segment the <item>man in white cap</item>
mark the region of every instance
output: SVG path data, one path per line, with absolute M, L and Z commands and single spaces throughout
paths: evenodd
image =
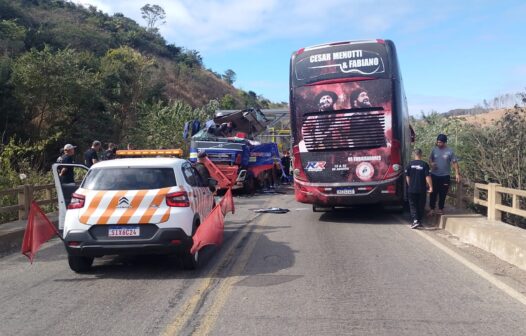
M 59 159 L 59 163 L 72 164 L 76 162 L 74 162 L 75 148 L 77 147 L 67 143 L 64 147 L 64 153 Z M 62 183 L 74 183 L 74 172 L 72 167 L 59 167 L 60 169 L 59 175 Z

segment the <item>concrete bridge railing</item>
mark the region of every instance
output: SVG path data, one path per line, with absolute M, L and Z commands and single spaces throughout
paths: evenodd
M 474 203 L 480 205 L 487 207 L 487 216 L 489 220 L 493 220 L 502 221 L 502 212 L 513 214 L 521 217 L 526 218 L 526 211 L 520 207 L 520 198 L 526 198 L 526 190 L 521 190 L 503 187 L 499 184 L 495 183 L 483 184 L 479 183 L 475 183 L 474 188 Z M 512 201 L 507 204 L 503 204 L 504 197 Z

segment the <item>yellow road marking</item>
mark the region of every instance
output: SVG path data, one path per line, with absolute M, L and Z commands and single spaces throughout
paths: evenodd
M 210 307 L 206 312 L 203 318 L 194 332 L 193 335 L 197 336 L 208 335 L 212 329 L 221 311 L 228 299 L 232 290 L 233 285 L 245 276 L 233 275 L 235 276 L 230 276 L 222 282 L 218 289 L 216 290 L 217 294 L 213 299 L 213 301 Z M 245 268 L 255 248 L 260 235 L 252 233 L 249 237 L 249 239 L 240 256 L 234 265 L 230 274 L 240 274 Z M 269 218 L 268 216 L 263 218 Z
M 205 279 L 202 280 L 195 292 L 184 304 L 180 312 L 172 322 L 167 325 L 162 335 L 166 336 L 173 335 L 178 335 L 188 324 L 190 320 L 196 311 L 197 308 L 204 298 L 203 294 L 207 292 L 212 286 L 214 281 L 218 276 L 219 273 L 231 259 L 236 251 L 236 249 L 241 241 L 243 239 L 253 231 L 253 226 L 249 224 L 242 229 L 237 235 L 224 254 L 225 256 L 222 262 L 217 263 L 215 267 L 207 274 Z M 247 249 L 243 249 L 243 252 Z
M 429 235 L 422 232 L 418 230 L 412 230 L 435 246 L 453 258 L 461 263 L 486 280 L 504 292 L 512 298 L 516 300 L 526 306 L 526 297 L 518 291 L 514 289 L 473 263 L 463 257 L 442 243 L 433 238 Z

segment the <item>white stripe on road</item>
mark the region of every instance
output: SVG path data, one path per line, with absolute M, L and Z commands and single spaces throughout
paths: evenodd
M 464 265 L 499 289 L 501 290 L 511 297 L 526 306 L 526 297 L 521 293 L 503 282 L 473 263 L 463 257 L 445 245 L 433 238 L 429 235 L 425 233 L 418 230 L 412 230 L 435 246 L 450 256 Z

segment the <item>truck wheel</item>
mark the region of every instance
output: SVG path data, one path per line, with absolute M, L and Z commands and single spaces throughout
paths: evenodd
M 84 273 L 90 270 L 91 267 L 93 263 L 94 259 L 93 257 L 89 257 L 77 256 L 68 255 L 68 262 L 71 270 L 72 270 L 77 273 Z
M 254 194 L 255 190 L 255 180 L 253 175 L 247 175 L 246 179 L 244 182 L 244 190 L 246 194 Z

